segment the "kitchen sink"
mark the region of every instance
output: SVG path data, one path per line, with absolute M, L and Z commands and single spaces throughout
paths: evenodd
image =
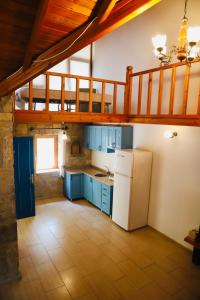
M 96 172 L 95 177 L 107 177 L 107 175 L 102 173 L 97 173 Z

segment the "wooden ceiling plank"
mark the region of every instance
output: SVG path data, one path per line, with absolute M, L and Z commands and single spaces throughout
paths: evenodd
M 133 5 L 128 4 L 126 7 L 126 5 L 116 12 L 111 14 L 106 21 L 100 24 L 98 23 L 98 19 L 94 21 L 90 27 L 82 37 L 71 47 L 67 51 L 63 51 L 87 28 L 88 24 L 86 24 L 69 35 L 64 39 L 46 51 L 37 58 L 37 61 L 42 60 L 44 61 L 37 63 L 33 63 L 27 70 L 23 71 L 22 70 L 6 80 L 2 81 L 0 84 L 0 97 L 5 95 L 21 86 L 42 73 L 73 54 L 90 44 L 104 35 L 110 32 L 124 24 L 159 2 L 162 0 L 132 0 L 131 2 Z M 44 60 L 52 56 L 55 56 L 50 60 Z
M 29 42 L 25 56 L 23 66 L 23 70 L 25 70 L 29 67 L 32 62 L 33 55 L 34 49 L 36 46 L 37 41 L 39 37 L 40 31 L 48 8 L 49 2 L 49 0 L 40 0 L 40 2 L 37 13 L 35 18 L 31 36 Z

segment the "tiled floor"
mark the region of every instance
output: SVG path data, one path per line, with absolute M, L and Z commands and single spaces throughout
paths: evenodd
M 131 233 L 127 233 L 112 223 L 110 218 L 83 200 L 72 203 L 64 199 L 44 201 L 37 204 L 37 217 L 20 220 L 18 226 L 20 261 L 20 268 L 22 275 L 22 281 L 8 284 L 0 287 L 0 300 L 69 300 L 73 299 L 86 300 L 94 300 L 98 299 L 105 300 L 164 300 L 193 300 L 200 299 L 200 267 L 195 267 L 191 262 L 191 253 L 175 243 L 150 228 L 144 228 Z

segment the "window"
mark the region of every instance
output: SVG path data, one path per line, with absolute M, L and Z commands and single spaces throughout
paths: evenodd
M 88 60 L 84 60 L 72 58 L 69 60 L 70 70 L 70 74 L 77 75 L 85 76 L 89 77 L 90 75 L 90 61 Z M 87 80 L 80 80 L 80 88 L 89 88 L 89 81 Z M 73 80 L 71 80 L 70 83 L 70 90 L 75 90 L 76 88 L 76 82 Z
M 48 136 L 37 136 L 36 139 L 36 172 L 41 172 L 53 169 L 57 169 L 58 167 L 58 136 L 50 135 L 46 135 Z

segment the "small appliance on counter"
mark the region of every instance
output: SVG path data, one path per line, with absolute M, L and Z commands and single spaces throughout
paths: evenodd
M 151 175 L 152 157 L 152 152 L 143 150 L 135 149 L 130 149 L 126 150 L 122 150 L 116 151 L 116 162 L 114 176 L 114 186 L 113 203 L 112 220 L 121 227 L 128 231 L 136 229 L 147 225 L 148 213 L 149 202 L 150 186 Z

